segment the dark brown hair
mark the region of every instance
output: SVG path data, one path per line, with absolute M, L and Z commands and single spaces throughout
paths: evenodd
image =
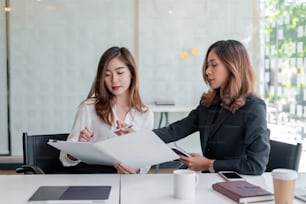
M 114 116 L 112 112 L 112 106 L 115 102 L 115 95 L 108 91 L 105 85 L 105 72 L 108 65 L 111 60 L 115 58 L 119 59 L 127 65 L 131 74 L 131 83 L 129 89 L 129 104 L 131 108 L 135 108 L 137 111 L 142 112 L 146 111 L 145 105 L 143 103 L 139 94 L 139 84 L 138 71 L 135 60 L 130 52 L 127 48 L 123 47 L 111 47 L 103 53 L 98 64 L 97 72 L 94 81 L 87 97 L 87 98 L 95 98 L 95 109 L 98 116 L 106 123 L 111 126 L 114 121 Z
M 217 89 L 212 89 L 202 95 L 201 99 L 201 103 L 207 107 L 209 107 L 213 104 L 220 102 L 222 102 L 224 107 L 234 113 L 237 110 L 245 104 L 246 99 L 250 94 L 254 92 L 254 88 L 256 81 L 255 74 L 246 49 L 243 44 L 237 41 L 233 40 L 229 40 L 225 41 L 218 41 L 211 45 L 208 50 L 203 64 L 202 72 L 204 80 L 208 85 L 207 75 L 206 74 L 208 56 L 210 52 L 214 51 L 219 58 L 228 70 L 229 72 L 229 77 L 224 87 Z

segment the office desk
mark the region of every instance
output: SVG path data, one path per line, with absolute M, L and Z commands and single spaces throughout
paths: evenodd
M 178 204 L 187 204 L 191 203 L 195 204 L 200 203 L 218 204 L 222 203 L 236 203 L 228 198 L 217 192 L 212 190 L 212 184 L 224 180 L 216 174 L 200 174 L 199 183 L 196 190 L 196 199 L 193 201 L 178 200 L 173 197 L 173 174 L 152 174 L 130 175 L 122 175 L 120 180 L 120 175 L 114 174 L 78 174 L 69 175 L 65 175 L 0 175 L 0 203 L 26 204 L 28 199 L 36 190 L 39 186 L 46 185 L 111 185 L 112 188 L 108 204 L 116 204 L 120 203 L 125 204 L 169 204 L 173 203 Z M 273 192 L 273 185 L 270 173 L 266 173 L 261 176 L 244 176 L 248 181 L 257 185 L 261 186 L 271 192 Z M 306 173 L 300 173 L 295 187 L 302 187 L 306 185 Z M 260 204 L 273 204 L 274 200 L 267 202 L 263 202 Z M 294 203 L 299 204 L 304 202 L 296 200 Z M 39 202 L 34 202 L 38 204 Z
M 39 186 L 48 185 L 52 186 L 59 185 L 108 185 L 112 186 L 109 202 L 107 203 L 114 204 L 118 204 L 120 196 L 119 197 L 120 187 L 120 179 L 119 175 L 115 174 L 84 174 L 76 175 L 78 174 L 69 175 L 64 175 L 0 175 L 0 204 L 22 204 L 27 203 L 27 201 L 31 196 L 38 188 Z M 33 202 L 38 204 L 39 202 Z
M 194 107 L 178 105 L 148 105 L 148 106 L 152 112 L 160 113 L 160 118 L 158 128 L 162 127 L 163 120 L 163 116 L 165 116 L 165 120 L 164 125 L 167 126 L 169 125 L 169 113 L 171 112 L 175 113 L 182 112 L 190 112 Z
M 196 189 L 196 198 L 194 201 L 190 201 L 178 200 L 173 197 L 173 174 L 149 174 L 147 175 L 123 175 L 121 179 L 121 204 L 136 204 L 140 203 L 151 204 L 164 204 L 162 203 L 171 204 L 187 204 L 191 203 L 195 204 L 199 203 L 200 204 L 207 203 L 212 204 L 235 203 L 235 202 L 219 193 L 213 190 L 211 186 L 214 183 L 224 181 L 218 174 L 201 174 L 200 176 L 198 185 Z M 259 185 L 271 192 L 273 192 L 273 185 L 272 178 L 269 172 L 261 176 L 243 176 L 250 182 Z M 296 184 L 296 187 L 301 187 L 306 185 L 306 174 L 299 174 L 299 178 Z M 261 204 L 273 204 L 275 201 L 270 201 L 268 202 L 261 202 Z M 296 200 L 294 203 L 303 203 L 303 202 Z

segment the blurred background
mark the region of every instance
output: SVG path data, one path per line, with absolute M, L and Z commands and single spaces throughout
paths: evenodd
M 201 94 L 208 89 L 202 78 L 201 68 L 206 50 L 214 41 L 232 39 L 241 41 L 248 50 L 257 75 L 257 93 L 265 99 L 268 107 L 267 119 L 271 130 L 271 138 L 292 143 L 302 142 L 306 145 L 306 0 L 300 0 L 170 0 L 15 0 L 0 0 L 0 154 L 4 156 L 22 156 L 22 132 L 33 134 L 64 133 L 70 131 L 78 106 L 87 95 L 94 78 L 100 56 L 110 46 L 123 46 L 129 48 L 136 58 L 139 67 L 141 96 L 147 105 L 153 105 L 157 101 L 173 101 L 176 105 L 185 107 L 169 113 L 169 122 L 182 118 L 199 103 Z M 177 143 L 190 152 L 200 152 L 199 137 L 197 133 Z M 300 164 L 300 171 L 306 171 L 306 157 L 304 148 Z M 161 111 L 157 109 L 155 113 L 155 127 L 159 126 Z

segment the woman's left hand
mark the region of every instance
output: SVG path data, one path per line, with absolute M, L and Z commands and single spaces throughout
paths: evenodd
M 114 166 L 117 170 L 118 173 L 121 174 L 136 174 L 139 170 L 134 169 L 124 164 L 120 163 L 115 163 Z
M 210 166 L 213 162 L 214 160 L 207 159 L 207 158 L 199 154 L 191 154 L 191 157 L 180 156 L 180 160 L 185 164 L 187 165 L 189 169 L 196 171 L 204 171 L 208 170 Z

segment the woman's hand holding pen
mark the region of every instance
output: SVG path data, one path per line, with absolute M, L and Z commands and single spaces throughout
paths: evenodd
M 117 120 L 116 122 L 117 126 L 115 131 L 114 131 L 117 135 L 121 136 L 119 135 L 123 135 L 129 133 L 134 132 L 133 125 L 129 125 L 125 123 L 119 123 L 121 122 Z
M 191 154 L 191 157 L 180 156 L 180 160 L 185 164 L 187 165 L 189 169 L 196 171 L 204 171 L 208 170 L 210 165 L 212 164 L 214 160 L 207 159 L 207 158 L 199 154 Z
M 91 142 L 95 137 L 95 136 L 94 132 L 90 129 L 86 127 L 84 129 L 80 131 L 79 140 L 81 142 Z
M 91 142 L 95 137 L 95 135 L 93 131 L 86 127 L 84 129 L 80 131 L 80 135 L 79 136 L 78 141 L 83 142 Z M 71 155 L 67 154 L 67 156 L 69 159 L 74 161 L 77 160 L 76 158 Z

